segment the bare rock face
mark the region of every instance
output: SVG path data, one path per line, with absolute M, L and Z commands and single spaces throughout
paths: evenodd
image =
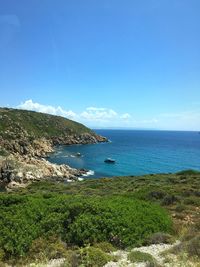
M 54 137 L 53 136 L 52 141 L 54 145 L 62 144 L 66 145 L 79 144 L 93 144 L 101 142 L 107 142 L 107 138 L 98 135 L 94 135 L 87 133 L 79 135 L 68 135 L 61 137 Z
M 50 178 L 59 181 L 76 181 L 80 175 L 82 175 L 83 171 L 77 170 L 63 164 L 63 165 L 52 164 L 44 159 L 37 159 L 32 157 L 26 156 L 26 157 L 10 155 L 7 159 L 0 162 L 0 184 L 5 186 L 8 191 L 14 189 L 18 187 L 24 187 L 35 181 L 44 180 Z
M 98 135 L 94 135 L 87 133 L 79 135 L 67 135 L 56 137 L 47 138 L 43 137 L 44 138 L 39 138 L 27 137 L 27 135 L 23 132 L 18 135 L 18 137 L 14 135 L 10 136 L 9 140 L 3 139 L 0 135 L 0 147 L 2 147 L 11 153 L 15 154 L 24 155 L 29 155 L 35 157 L 43 157 L 48 153 L 54 152 L 53 151 L 53 146 L 56 145 L 62 145 L 85 144 L 93 144 L 101 142 L 107 142 L 107 138 Z

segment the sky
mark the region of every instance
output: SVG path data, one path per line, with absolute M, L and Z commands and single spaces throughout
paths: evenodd
M 123 128 L 170 130 L 200 130 L 200 0 L 66 0 L 1 0 L 0 5 L 0 106 L 27 109 L 59 115 L 81 122 L 92 128 L 106 128 L 110 127 Z

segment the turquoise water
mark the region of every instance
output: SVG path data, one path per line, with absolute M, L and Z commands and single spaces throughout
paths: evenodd
M 64 163 L 76 168 L 84 168 L 90 170 L 91 177 L 96 177 L 124 175 L 140 175 L 152 173 L 163 173 L 176 172 L 185 169 L 193 169 L 200 170 L 200 134 L 196 132 L 155 131 L 118 130 L 96 130 L 96 132 L 108 138 L 112 142 L 92 145 L 84 145 L 62 146 L 57 147 L 56 152 L 51 155 L 50 156 L 49 160 L 54 163 L 62 164 Z M 116 160 L 116 164 L 108 164 L 104 163 L 104 158 L 110 157 Z M 77 152 L 81 153 L 82 157 L 76 157 Z

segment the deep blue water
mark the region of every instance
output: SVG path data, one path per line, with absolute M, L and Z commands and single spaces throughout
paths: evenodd
M 95 131 L 111 140 L 111 143 L 106 143 L 90 145 L 59 146 L 54 154 L 50 155 L 50 161 L 54 163 L 62 164 L 64 163 L 76 168 L 83 168 L 94 171 L 94 175 L 89 177 L 94 177 L 130 175 L 140 175 L 152 173 L 163 173 L 176 172 L 185 169 L 193 169 L 200 170 L 200 134 L 196 132 L 155 131 L 125 130 L 97 130 Z M 117 162 L 114 164 L 108 164 L 104 163 L 104 159 L 108 157 L 114 158 Z M 75 156 L 78 151 L 83 155 L 80 158 Z

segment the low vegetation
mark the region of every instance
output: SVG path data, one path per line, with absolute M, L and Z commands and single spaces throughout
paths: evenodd
M 132 263 L 135 263 L 144 262 L 149 266 L 154 267 L 158 267 L 158 265 L 155 259 L 150 254 L 138 251 L 133 251 L 129 253 L 128 258 Z
M 33 136 L 38 138 L 43 137 L 62 136 L 63 133 L 68 134 L 77 134 L 79 135 L 83 133 L 93 133 L 90 129 L 81 124 L 65 118 L 59 116 L 55 116 L 47 114 L 31 111 L 15 109 L 4 108 L 0 108 L 0 135 L 5 138 L 9 138 L 11 131 L 15 130 L 16 134 L 21 128 L 25 130 L 30 137 Z
M 48 238 L 51 236 L 55 236 L 60 240 L 69 246 L 76 246 L 81 247 L 87 244 L 93 244 L 108 241 L 117 247 L 122 248 L 130 246 L 137 246 L 143 244 L 150 234 L 160 231 L 167 232 L 171 232 L 171 220 L 165 211 L 159 206 L 135 199 L 130 199 L 121 196 L 102 198 L 98 197 L 94 198 L 89 197 L 84 199 L 78 196 L 70 196 L 54 194 L 40 194 L 29 196 L 10 194 L 9 196 L 5 195 L 1 195 L 0 200 L 0 246 L 3 250 L 5 255 L 5 259 L 15 258 L 26 255 L 37 238 Z
M 181 239 L 181 245 L 174 250 L 177 255 L 184 251 L 191 260 L 199 257 L 199 223 L 200 173 L 193 173 L 183 172 L 178 174 L 169 174 L 149 175 L 138 177 L 122 177 L 87 180 L 79 183 L 67 184 L 51 182 L 38 182 L 12 193 L 0 192 L 0 261 L 23 265 L 23 263 L 37 260 L 46 261 L 53 258 L 66 258 L 72 266 L 101 266 L 111 259 L 109 253 L 117 249 L 132 248 L 137 246 L 161 243 L 170 243 L 177 239 Z M 94 261 L 99 263 L 94 265 Z
M 83 248 L 79 251 L 80 255 L 80 263 L 85 267 L 103 267 L 105 264 L 113 259 L 113 257 L 107 254 L 100 249 L 95 247 L 89 247 L 91 246 Z

